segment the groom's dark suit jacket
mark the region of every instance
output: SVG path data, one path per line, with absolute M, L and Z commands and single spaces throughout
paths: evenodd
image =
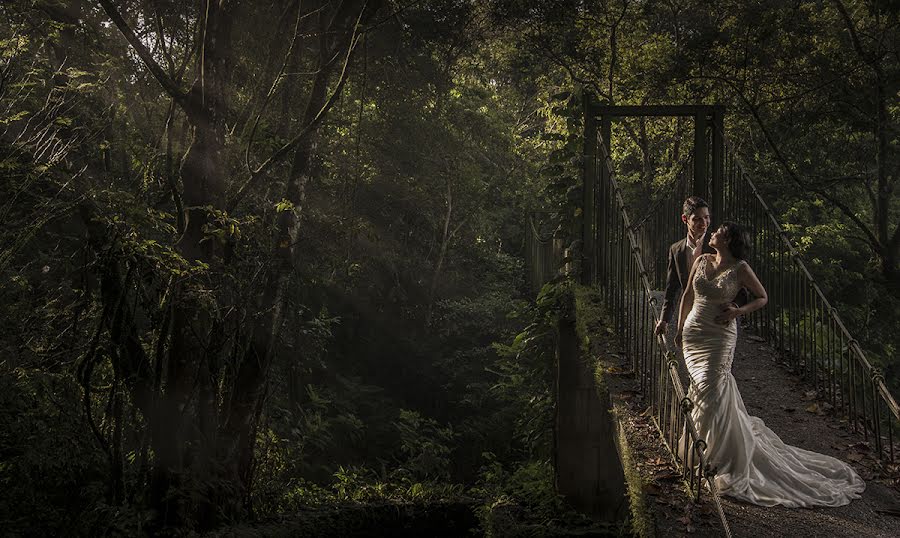
M 667 322 L 671 322 L 675 309 L 679 306 L 682 293 L 686 286 L 691 267 L 688 263 L 690 250 L 687 246 L 685 238 L 671 245 L 669 249 L 667 268 L 667 280 L 662 318 Z M 747 304 L 749 297 L 743 287 L 734 301 L 739 307 Z M 708 244 L 711 233 L 707 232 L 704 237 L 702 253 L 713 253 L 717 252 Z

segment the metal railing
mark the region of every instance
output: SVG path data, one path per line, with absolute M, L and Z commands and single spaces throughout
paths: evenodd
M 585 168 L 593 175 L 594 192 L 589 194 L 595 209 L 583 223 L 597 248 L 591 266 L 595 268 L 596 282 L 627 354 L 632 360 L 632 368 L 639 380 L 641 389 L 650 402 L 653 419 L 690 489 L 699 501 L 704 479 L 708 485 L 726 535 L 731 535 L 715 482 L 715 471 L 705 459 L 706 443 L 699 435 L 691 417 L 693 402 L 687 397 L 679 375 L 676 354 L 663 337 L 654 336 L 654 328 L 662 313 L 651 279 L 657 280 L 658 268 L 652 273 L 645 270 L 645 253 L 630 220 L 604 144 L 597 140 L 596 155 L 587 150 L 586 159 L 595 161 Z
M 536 295 L 541 289 L 543 285 L 557 276 L 564 261 L 563 250 L 563 238 L 555 233 L 555 224 L 550 218 L 554 214 L 544 211 L 532 211 L 528 214 L 525 232 L 525 258 L 526 276 L 528 288 L 532 295 Z M 547 230 L 548 226 L 552 225 L 553 229 Z
M 769 298 L 768 306 L 751 314 L 748 320 L 756 334 L 764 338 L 787 359 L 792 368 L 804 374 L 822 399 L 827 399 L 836 411 L 846 417 L 855 432 L 861 431 L 866 441 L 871 441 L 880 458 L 895 462 L 894 430 L 900 423 L 900 408 L 885 384 L 883 374 L 871 365 L 858 341 L 851 335 L 834 306 L 830 303 L 756 186 L 739 162 L 726 139 L 724 161 L 725 173 L 721 199 L 715 201 L 718 213 L 749 228 L 752 236 L 751 264 L 767 291 Z

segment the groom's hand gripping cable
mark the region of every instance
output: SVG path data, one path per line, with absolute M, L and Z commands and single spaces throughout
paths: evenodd
M 654 333 L 656 335 L 665 335 L 668 331 L 668 323 L 665 319 L 660 319 L 655 328 Z

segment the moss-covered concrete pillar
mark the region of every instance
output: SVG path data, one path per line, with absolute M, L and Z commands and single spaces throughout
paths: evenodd
M 612 412 L 609 392 L 600 380 L 595 379 L 594 370 L 582 336 L 578 334 L 576 300 L 570 290 L 561 295 L 560 315 L 558 323 L 556 437 L 555 461 L 557 490 L 577 509 L 605 521 L 617 521 L 628 513 L 625 478 L 616 446 L 617 430 Z

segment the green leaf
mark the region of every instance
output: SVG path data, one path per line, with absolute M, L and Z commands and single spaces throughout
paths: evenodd
M 287 199 L 283 199 L 274 205 L 277 212 L 282 212 L 294 209 L 294 204 Z

